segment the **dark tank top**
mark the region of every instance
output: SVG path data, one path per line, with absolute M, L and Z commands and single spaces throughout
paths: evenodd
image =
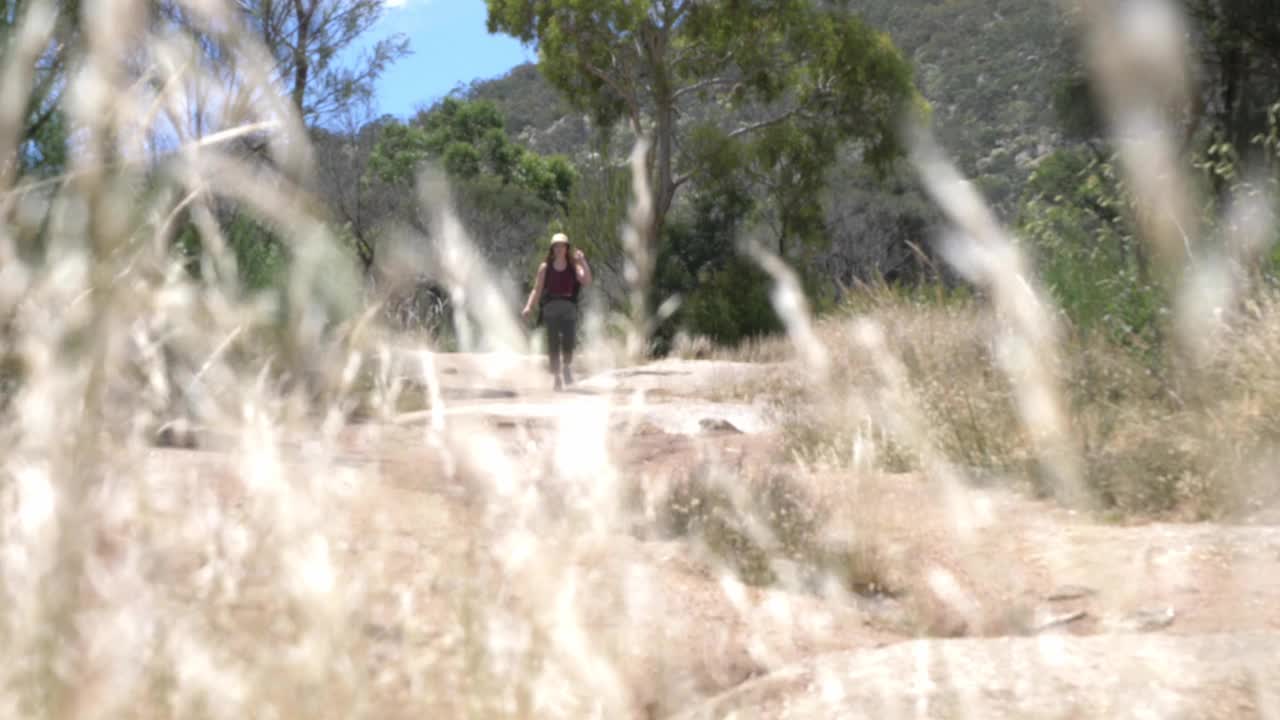
M 556 270 L 553 264 L 548 263 L 546 275 L 547 295 L 553 298 L 572 298 L 577 280 L 573 265 L 569 262 L 564 270 Z

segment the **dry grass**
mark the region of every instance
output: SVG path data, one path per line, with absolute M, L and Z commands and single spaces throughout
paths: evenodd
M 69 172 L 58 179 L 24 177 L 8 164 L 0 178 L 0 339 L 0 717 L 395 717 L 617 717 L 678 708 L 768 668 L 765 663 L 722 669 L 714 646 L 689 643 L 712 679 L 695 685 L 664 648 L 706 624 L 695 602 L 665 604 L 674 588 L 695 585 L 627 543 L 629 479 L 610 451 L 609 401 L 575 405 L 543 436 L 460 425 L 434 411 L 419 428 L 347 424 L 353 410 L 383 420 L 407 407 L 444 408 L 431 348 L 416 347 L 412 382 L 383 370 L 406 348 L 369 327 L 354 268 L 306 187 L 312 168 L 300 117 L 268 77 L 269 61 L 226 4 L 180 1 L 201 32 L 168 25 L 148 5 L 120 0 L 88 5 L 86 36 L 75 42 L 64 110 L 75 141 Z M 978 470 L 1018 476 L 1066 497 L 1079 479 L 1102 504 L 1126 513 L 1209 513 L 1239 506 L 1270 488 L 1280 386 L 1278 301 L 1264 295 L 1213 338 L 1192 381 L 1161 382 L 1130 356 L 1064 335 L 999 227 L 934 157 L 915 158 L 938 200 L 964 234 L 950 254 L 987 300 L 947 305 L 884 300 L 815 324 L 787 266 L 757 248 L 752 254 L 775 279 L 774 298 L 789 338 L 752 342 L 728 355 L 782 364 L 767 386 L 737 391 L 775 394 L 791 448 L 808 464 L 830 462 L 859 472 L 919 468 L 936 500 Z M 661 527 L 680 542 L 683 561 L 703 549 L 705 582 L 729 610 L 718 617 L 754 646 L 754 622 L 718 568 L 750 580 L 842 597 L 904 590 L 903 561 L 885 552 L 863 496 L 841 485 L 814 489 L 805 470 L 711 464 L 662 502 Z M 434 178 L 418 183 L 432 241 L 405 230 L 408 259 L 466 301 L 457 315 L 459 348 L 523 355 L 530 344 Z M 245 294 L 214 213 L 228 202 L 275 228 L 290 248 L 292 269 L 279 295 Z M 28 71 L 49 41 L 51 5 L 36 2 L 7 47 L 0 91 L 0 157 L 15 157 L 18 116 L 32 87 Z M 637 313 L 644 308 L 653 248 L 643 247 L 648 190 L 638 182 L 631 220 L 623 230 Z M 199 282 L 170 251 L 175 219 L 188 214 L 205 235 Z M 593 337 L 601 358 L 635 358 L 651 320 L 638 313 L 615 345 Z M 205 451 L 156 450 L 156 433 L 179 423 L 193 428 Z M 947 632 L 944 609 L 919 611 L 926 632 Z M 678 352 L 696 357 L 726 353 L 691 339 Z M 1185 335 L 1207 328 L 1191 303 Z M 646 611 L 657 622 L 618 623 Z
M 805 477 L 805 470 L 792 466 L 767 468 L 702 466 L 674 482 L 657 502 L 654 532 L 660 537 L 683 538 L 713 566 L 722 566 L 750 585 L 787 587 L 805 593 L 844 595 L 894 595 L 905 589 L 896 585 L 893 574 L 874 538 L 856 533 L 858 522 L 848 512 L 859 500 L 855 492 L 824 498 Z
M 923 469 L 919 448 L 930 447 L 969 471 L 971 480 L 998 477 L 1035 491 L 1047 491 L 1028 433 L 1018 416 L 1015 393 L 994 359 L 991 320 L 977 300 L 942 305 L 909 300 L 890 292 L 857 299 L 857 310 L 819 321 L 817 333 L 833 359 L 832 385 L 813 386 L 801 372 L 778 372 L 728 394 L 769 398 L 785 432 L 788 451 L 804 461 L 844 467 L 907 471 Z M 1274 361 L 1280 340 L 1280 298 L 1269 291 L 1252 298 L 1232 324 L 1188 391 L 1200 398 L 1184 397 L 1170 371 L 1153 367 L 1145 355 L 1098 337 L 1070 336 L 1062 353 L 1065 360 L 1057 380 L 1063 391 L 1086 468 L 1085 480 L 1100 509 L 1111 518 L 1220 518 L 1270 499 L 1264 468 L 1279 437 L 1274 419 L 1280 411 L 1280 374 Z M 922 436 L 903 443 L 885 421 L 884 381 L 875 371 L 875 355 L 854 339 L 859 323 L 868 320 L 885 330 L 885 348 L 902 363 L 908 392 L 917 405 Z
M 926 442 L 965 466 L 998 468 L 1025 461 L 1028 450 L 1012 404 L 1007 381 L 995 367 L 989 342 L 989 322 L 975 305 L 932 306 L 884 299 L 866 316 L 885 329 L 888 352 L 901 360 L 910 388 L 918 400 Z M 802 376 L 789 376 L 786 383 L 771 391 L 777 396 L 792 450 L 808 461 L 829 461 L 856 466 L 876 465 L 898 471 L 919 469 L 921 463 L 910 448 L 893 441 L 889 427 L 875 419 L 884 413 L 881 379 L 876 372 L 873 354 L 855 340 L 857 319 L 842 315 L 818 322 L 817 332 L 833 359 L 831 386 L 817 389 L 805 384 Z M 843 389 L 833 396 L 830 388 Z
M 761 363 L 784 362 L 795 358 L 796 351 L 794 345 L 784 336 L 771 335 L 748 338 L 735 346 L 726 347 L 705 336 L 694 336 L 681 332 L 674 338 L 669 356 L 682 359 L 715 360 Z

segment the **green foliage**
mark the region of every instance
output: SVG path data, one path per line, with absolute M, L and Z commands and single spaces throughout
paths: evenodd
M 544 158 L 526 152 L 521 154 L 516 173 L 517 182 L 522 186 L 534 190 L 540 199 L 564 210 L 567 206 L 567 201 L 576 177 L 576 171 L 566 158 L 555 156 Z
M 293 103 L 306 122 L 311 123 L 333 118 L 349 111 L 352 107 L 371 104 L 375 93 L 377 81 L 392 64 L 410 53 L 407 36 L 396 33 L 372 43 L 349 64 L 341 60 L 354 54 L 350 52 L 379 23 L 388 7 L 382 0 L 295 0 L 287 3 L 276 0 L 240 0 L 237 4 L 244 22 L 257 33 L 275 62 L 274 76 L 282 79 Z
M 1053 102 L 1054 112 L 1068 137 L 1077 140 L 1088 140 L 1101 137 L 1104 131 L 1103 113 L 1089 83 L 1089 78 L 1081 70 L 1065 75 L 1057 81 L 1054 89 Z
M 673 296 L 680 296 L 683 301 L 677 313 L 657 329 L 656 346 L 663 353 L 679 328 L 728 346 L 778 332 L 783 328 L 770 300 L 774 281 L 752 261 L 738 252 L 735 242 L 755 203 L 742 175 L 726 174 L 718 176 L 718 182 L 692 197 L 688 208 L 669 223 L 658 259 L 651 300 L 654 306 Z
M 736 345 L 748 339 L 777 333 L 784 329 L 773 307 L 770 295 L 773 285 L 772 279 L 749 259 L 734 254 L 723 266 L 703 273 L 684 305 L 682 321 L 685 329 L 696 336 L 709 337 L 724 345 Z
M 290 260 L 286 248 L 276 235 L 252 216 L 242 212 L 235 212 L 222 229 L 227 249 L 234 256 L 239 282 L 244 290 L 251 293 L 282 289 L 286 281 Z M 174 237 L 174 248 L 185 261 L 188 271 L 196 278 L 202 277 L 205 266 L 204 261 L 205 245 L 195 224 L 188 224 Z
M 68 157 L 66 115 L 61 109 L 53 108 L 39 124 L 30 128 L 30 134 L 22 156 L 23 173 L 30 176 L 53 176 L 66 171 Z
M 525 280 L 526 267 L 540 247 L 549 223 L 560 222 L 571 211 L 570 200 L 574 195 L 578 171 L 565 157 L 539 155 L 512 141 L 506 133 L 504 120 L 495 103 L 487 101 L 467 101 L 449 97 L 408 124 L 388 120 L 380 129 L 368 163 L 364 183 L 381 183 L 390 188 L 411 188 L 420 165 L 427 162 L 440 163 L 448 177 L 455 208 L 463 225 L 500 270 L 512 271 Z
M 518 261 L 517 253 L 525 248 L 546 249 L 537 240 L 544 237 L 547 224 L 561 215 L 561 211 L 542 197 L 517 185 L 506 183 L 491 175 L 479 175 L 470 180 L 457 181 L 454 185 L 455 197 L 461 219 L 474 237 L 486 239 L 489 251 L 498 255 L 512 255 L 501 260 Z
M 483 175 L 495 178 L 503 185 L 511 185 L 532 193 L 545 203 L 565 209 L 576 173 L 567 159 L 560 157 L 542 157 L 511 141 L 506 133 L 502 116 L 494 103 L 485 101 L 462 101 L 448 97 L 435 108 L 419 116 L 415 124 L 388 123 L 382 128 L 369 162 L 369 172 L 384 182 L 409 184 L 421 163 L 428 160 L 440 162 L 453 180 L 472 181 Z
M 1020 234 L 1031 243 L 1040 275 L 1052 295 L 1074 325 L 1086 331 L 1101 330 L 1118 342 L 1145 347 L 1159 341 L 1159 322 L 1167 297 L 1151 276 L 1142 244 L 1128 221 L 1127 200 L 1112 163 L 1083 150 L 1061 150 L 1046 158 L 1031 176 L 1023 204 L 1019 226 Z
M 691 131 L 690 148 L 707 172 L 678 214 L 667 225 L 654 283 L 654 304 L 677 293 L 685 299 L 681 309 L 659 333 L 658 342 L 660 349 L 677 327 L 728 346 L 783 330 L 769 297 L 774 281 L 753 262 L 737 253 L 736 243 L 743 234 L 757 228 L 767 228 L 776 252 L 794 263 L 804 276 L 811 278 L 803 252 L 821 248 L 829 237 L 823 200 L 828 179 L 825 171 L 835 147 L 823 144 L 831 135 L 806 133 L 789 124 L 780 124 L 764 129 L 750 141 L 739 141 L 708 124 Z M 808 282 L 810 301 L 818 305 L 817 283 Z
M 807 131 L 789 124 L 767 128 L 750 147 L 750 174 L 764 193 L 758 211 L 772 227 L 779 255 L 786 257 L 789 249 L 795 246 L 813 248 L 821 247 L 828 238 L 823 200 L 827 182 L 826 170 L 833 164 L 838 147 L 835 135 L 816 128 Z
M 541 73 L 575 109 L 588 114 L 605 129 L 625 119 L 633 129 L 645 128 L 654 145 L 649 164 L 654 200 L 649 232 L 660 240 L 679 189 L 718 178 L 729 167 L 747 168 L 742 162 L 724 162 L 733 155 L 726 144 L 758 142 L 751 161 L 757 177 L 771 178 L 780 191 L 779 231 L 803 236 L 814 224 L 813 188 L 790 182 L 793 178 L 821 178 L 843 142 L 857 142 L 867 163 L 884 166 L 900 153 L 899 123 L 905 110 L 921 106 L 911 86 L 911 69 L 885 34 L 876 31 L 842 8 L 820 7 L 806 0 L 720 0 L 680 3 L 627 0 L 587 3 L 572 0 L 488 0 L 488 29 L 539 44 Z
M 583 250 L 590 262 L 596 279 L 596 292 L 605 292 L 610 305 L 615 308 L 625 307 L 626 299 L 615 281 L 623 276 L 623 250 L 621 240 L 621 228 L 626 221 L 631 195 L 630 171 L 627 167 L 608 164 L 603 143 L 600 152 L 578 164 L 578 181 L 574 184 L 565 212 L 551 221 L 545 236 L 561 231 L 568 236 L 575 247 Z M 534 267 L 545 256 L 545 245 L 537 244 L 529 246 L 527 262 Z
M 811 256 L 829 246 L 827 188 L 831 170 L 845 150 L 855 149 L 859 163 L 885 171 L 901 153 L 900 123 L 906 114 L 928 112 L 912 85 L 912 70 L 887 35 L 872 28 L 840 3 L 815 4 L 806 0 L 721 0 L 681 3 L 630 0 L 584 3 L 573 0 L 488 0 L 490 30 L 538 43 L 541 74 L 576 111 L 589 115 L 605 133 L 625 122 L 633 131 L 642 129 L 652 142 L 647 164 L 654 205 L 644 231 L 657 253 L 653 277 L 648 279 L 650 312 L 672 295 L 686 300 L 681 310 L 655 330 L 654 345 L 660 353 L 680 325 L 727 343 L 780 329 L 768 296 L 772 281 L 734 252 L 737 242 L 751 232 L 803 270 Z
M 1078 62 L 1077 34 L 1059 3 L 1027 3 L 1016 0 L 864 0 L 857 6 L 870 23 L 888 29 L 917 69 L 915 80 L 934 109 L 934 126 L 942 144 L 954 158 L 962 172 L 979 184 L 1001 218 L 1013 218 L 1022 195 L 1020 191 L 1036 160 L 1061 145 L 1061 118 L 1055 113 L 1054 97 L 1062 88 L 1060 81 Z
M 883 275 L 892 282 L 911 282 L 946 271 L 927 272 L 929 241 L 941 218 L 909 172 L 895 166 L 889 178 L 873 173 L 857 143 L 838 141 L 835 158 L 825 166 L 826 137 L 808 134 L 821 126 L 805 126 L 797 116 L 780 125 L 808 138 L 791 152 L 775 152 L 776 163 L 751 151 L 765 127 L 728 138 L 731 133 L 770 119 L 793 107 L 786 80 L 772 105 L 748 83 L 738 83 L 739 70 L 717 61 L 667 76 L 677 90 L 705 83 L 675 99 L 680 119 L 673 179 L 685 178 L 671 206 L 672 217 L 689 212 L 690 197 L 733 173 L 748 176 L 755 201 L 747 223 L 771 249 L 783 248 L 793 266 L 824 277 L 832 289 Z M 932 122 L 945 147 L 1007 222 L 1014 217 L 1036 162 L 1074 137 L 1054 110 L 1061 78 L 1077 69 L 1078 48 L 1061 5 L 1037 6 L 1006 0 L 865 0 L 858 3 L 813 3 L 837 14 L 850 7 L 871 27 L 888 31 L 932 112 Z M 548 69 L 567 60 L 551 56 L 540 40 L 541 65 L 522 67 L 506 78 L 470 87 L 466 97 L 494 99 L 533 146 L 573 151 L 581 164 L 586 154 L 588 126 L 576 112 L 593 114 L 579 91 L 560 92 Z M 490 24 L 528 25 L 530 40 L 549 28 L 554 3 L 490 2 Z M 661 121 L 644 73 L 636 86 L 622 81 L 616 89 L 601 81 L 602 94 L 634 95 L 647 129 Z M 701 53 L 710 56 L 753 20 L 728 18 L 719 45 L 706 42 L 690 50 L 673 44 L 673 54 Z M 642 21 L 623 40 L 661 29 L 661 4 L 641 1 L 630 5 L 652 9 L 653 26 Z M 782 4 L 711 2 L 705 19 L 728 7 L 750 14 L 763 7 L 784 8 Z M 778 37 L 750 35 L 760 48 L 748 61 L 767 66 Z M 790 188 L 787 170 L 798 167 L 818 168 L 804 171 Z M 815 104 L 811 117 L 821 121 L 836 115 Z M 692 37 L 692 27 L 680 26 L 672 38 Z M 618 48 L 619 63 L 633 59 L 628 48 Z M 584 87 L 592 80 L 585 75 L 566 78 Z M 833 45 L 815 44 L 813 54 L 827 53 Z M 813 208 L 825 210 L 820 232 Z M 755 26 L 784 22 L 777 14 Z M 511 19 L 503 14 L 516 7 L 524 8 Z M 656 149 L 654 175 L 661 170 Z M 815 27 L 813 38 L 829 31 Z M 580 5 L 584 14 L 597 4 Z M 704 31 L 714 33 L 714 21 Z
M 380 128 L 378 141 L 370 157 L 369 172 L 380 180 L 388 183 L 403 182 L 411 179 L 416 168 L 427 156 L 426 139 L 421 129 L 393 121 Z
M 457 91 L 463 99 L 493 102 L 503 114 L 507 133 L 514 137 L 527 130 L 542 130 L 560 121 L 573 110 L 567 101 L 547 85 L 536 64 L 526 63 L 516 67 L 501 77 L 473 82 Z
M 1206 125 L 1214 138 L 1227 143 L 1241 156 L 1262 150 L 1254 144 L 1257 137 L 1267 132 L 1269 107 L 1280 98 L 1280 4 L 1250 0 L 1222 2 L 1214 0 L 1184 0 L 1186 8 L 1198 31 L 1193 39 L 1197 43 L 1199 69 L 1206 94 L 1216 101 L 1208 107 L 1200 105 L 1194 108 L 1198 120 Z
M 239 277 L 246 290 L 253 292 L 277 288 L 283 284 L 289 265 L 289 258 L 285 247 L 275 235 L 253 218 L 244 214 L 236 214 L 225 231 L 228 245 L 236 259 Z
M 719 176 L 715 184 L 705 188 L 690 198 L 687 206 L 668 223 L 655 265 L 655 274 L 651 291 L 651 304 L 655 307 L 673 295 L 689 297 L 701 282 L 725 267 L 735 254 L 735 239 L 754 203 L 740 175 L 727 173 Z M 678 323 L 684 314 L 677 314 L 670 325 Z M 659 335 L 669 334 L 660 327 Z
M 26 98 L 6 97 L 6 103 L 25 102 L 26 108 L 19 121 L 19 161 L 21 171 L 28 176 L 50 176 L 62 172 L 66 166 L 66 115 L 61 105 L 68 82 L 68 65 L 80 39 L 82 16 L 79 0 L 55 0 L 45 4 L 45 9 L 56 14 L 51 34 L 40 57 L 22 71 L 30 74 L 26 81 L 32 83 Z M 29 0 L 13 0 L 4 4 L 4 11 L 0 13 L 0 50 L 15 70 L 19 67 L 13 54 L 19 50 L 14 41 L 21 23 L 29 16 L 33 2 Z

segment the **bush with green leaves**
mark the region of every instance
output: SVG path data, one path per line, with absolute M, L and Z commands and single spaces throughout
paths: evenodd
M 1144 346 L 1158 338 L 1158 323 L 1166 299 L 1152 276 L 1143 245 L 1129 224 L 1123 191 L 1112 163 L 1083 150 L 1060 150 L 1042 161 L 1031 177 L 1021 208 L 1019 230 L 1039 264 L 1040 277 L 1073 326 L 1086 332 L 1101 331 L 1120 343 Z
M 725 345 L 736 345 L 748 339 L 782 332 L 783 326 L 772 304 L 770 294 L 773 284 L 772 279 L 750 260 L 739 255 L 735 255 L 720 268 L 707 272 L 696 285 L 685 304 L 683 318 L 686 331 L 696 336 L 705 336 Z
M 234 212 L 220 229 L 229 252 L 235 263 L 238 278 L 244 291 L 252 293 L 281 287 L 288 272 L 289 258 L 285 247 L 271 230 L 255 219 L 241 212 Z M 202 236 L 196 225 L 188 224 L 179 231 L 174 240 L 174 248 L 186 261 L 187 270 L 195 277 L 202 277 L 206 270 L 202 265 L 201 259 L 207 257 Z
M 437 106 L 422 114 L 411 124 L 388 123 L 383 129 L 370 159 L 370 171 L 386 182 L 409 182 L 425 160 L 439 163 L 452 179 L 467 181 L 483 176 L 495 176 L 504 186 L 511 185 L 530 192 L 549 205 L 564 208 L 574 181 L 575 171 L 567 159 L 559 156 L 541 156 L 512 141 L 506 133 L 504 120 L 496 105 L 488 101 L 462 101 L 455 98 L 447 98 Z

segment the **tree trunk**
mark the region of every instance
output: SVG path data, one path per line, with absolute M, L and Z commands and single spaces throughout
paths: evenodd
M 291 99 L 300 116 L 305 118 L 304 104 L 309 75 L 310 24 L 315 7 L 314 0 L 310 7 L 304 7 L 303 0 L 293 0 L 293 5 L 297 26 L 297 35 L 294 47 L 294 69 L 293 86 L 291 90 Z
M 295 53 L 295 67 L 293 85 L 291 97 L 293 103 L 300 116 L 305 116 L 304 100 L 309 70 L 308 61 L 304 53 Z M 300 38 L 305 38 L 306 31 L 299 31 Z
M 657 244 L 661 239 L 666 217 L 671 207 L 676 189 L 673 173 L 674 135 L 676 131 L 674 90 L 665 60 L 669 35 L 671 27 L 663 26 L 650 27 L 645 44 L 649 64 L 653 69 L 654 110 L 656 163 L 655 167 L 652 234 L 654 243 L 651 247 L 652 252 L 657 253 Z

